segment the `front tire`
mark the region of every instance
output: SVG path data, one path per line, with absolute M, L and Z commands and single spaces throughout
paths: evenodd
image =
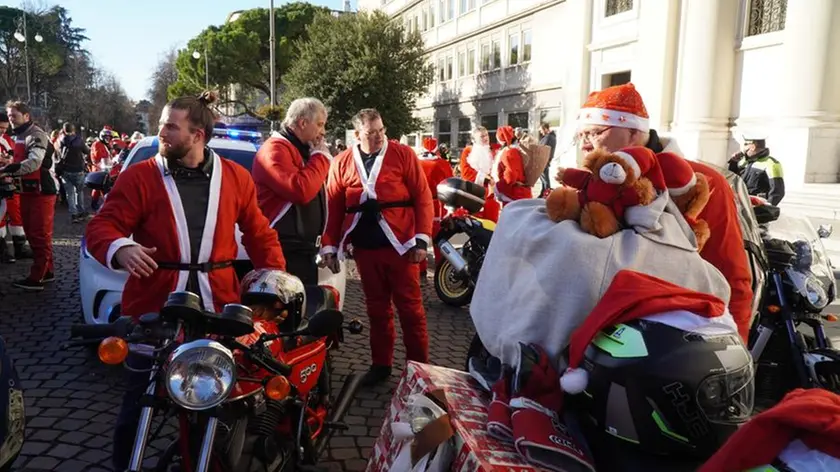
M 436 266 L 434 277 L 434 287 L 437 295 L 440 300 L 449 305 L 457 307 L 462 307 L 470 303 L 473 296 L 474 286 L 456 273 L 454 268 L 449 261 L 444 259 Z

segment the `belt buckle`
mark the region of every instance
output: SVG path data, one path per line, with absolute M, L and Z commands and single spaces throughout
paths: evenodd
M 321 242 L 322 236 L 320 235 L 319 234 L 316 238 L 315 242 L 315 246 L 316 248 L 320 248 L 321 246 Z

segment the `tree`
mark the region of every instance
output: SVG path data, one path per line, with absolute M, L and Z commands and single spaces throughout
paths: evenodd
M 318 97 L 331 109 L 328 124 L 332 135 L 343 135 L 342 130 L 349 127 L 351 117 L 362 108 L 376 108 L 381 114 L 391 137 L 399 137 L 420 127 L 419 121 L 411 115 L 415 101 L 429 86 L 433 78 L 433 68 L 426 63 L 423 42 L 418 33 L 406 34 L 401 22 L 394 22 L 383 12 L 333 16 L 326 14 L 319 14 L 310 27 L 308 40 L 300 42 L 300 56 L 283 79 L 287 89 L 283 97 L 283 104 L 302 96 Z
M 260 8 L 243 12 L 237 20 L 220 26 L 210 26 L 188 42 L 187 47 L 179 52 L 176 62 L 178 81 L 169 88 L 169 98 L 189 94 L 196 94 L 205 88 L 205 61 L 209 61 L 209 74 L 211 86 L 223 88 L 234 85 L 244 88 L 244 92 L 260 92 L 265 96 L 270 96 L 269 10 Z M 301 2 L 292 2 L 275 9 L 275 28 L 276 32 L 275 53 L 277 73 L 288 69 L 297 56 L 297 40 L 306 39 L 307 29 L 317 13 L 328 9 Z M 198 60 L 193 57 L 193 50 L 202 54 Z M 250 107 L 245 110 L 250 115 L 257 115 Z
M 147 93 L 151 104 L 149 108 L 150 132 L 157 132 L 159 116 L 162 110 L 169 98 L 169 88 L 178 81 L 178 74 L 176 63 L 178 53 L 177 48 L 173 47 L 162 55 L 155 70 L 152 75 L 152 84 Z

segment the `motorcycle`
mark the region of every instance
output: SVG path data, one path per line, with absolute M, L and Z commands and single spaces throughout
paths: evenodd
M 821 313 L 836 297 L 836 284 L 833 271 L 821 240 L 831 235 L 831 226 L 821 226 L 816 232 L 806 218 L 786 215 L 780 212 L 780 208 L 757 201 L 754 210 L 762 231 L 763 246 L 767 256 L 766 279 L 762 289 L 761 306 L 750 333 L 749 347 L 756 364 L 756 398 L 762 404 L 775 404 L 788 392 L 795 388 L 821 388 L 840 394 L 840 346 L 833 346 L 824 329 L 824 321 L 835 321 L 836 316 Z M 809 328 L 807 333 L 799 328 Z
M 453 177 L 446 180 L 436 187 L 438 198 L 447 209 L 448 215 L 441 220 L 441 228 L 433 242 L 443 256 L 443 261 L 437 261 L 434 277 L 434 288 L 439 299 L 449 305 L 459 307 L 469 304 L 496 224 L 489 220 L 478 218 L 474 214 L 480 211 L 484 204 L 485 188 L 474 183 Z M 456 249 L 450 240 L 455 237 L 466 238 L 460 249 Z
M 86 338 L 66 345 L 90 344 L 92 337 L 104 338 L 99 344 L 98 352 L 101 362 L 114 365 L 124 362 L 129 352 L 150 359 L 149 383 L 141 402 L 143 406 L 128 471 L 140 471 L 148 443 L 152 443 L 171 415 L 178 418 L 178 434 L 158 459 L 157 471 L 179 470 L 274 471 L 309 470 L 315 466 L 333 434 L 348 428 L 341 422 L 361 384 L 362 375 L 348 375 L 338 396 L 333 400 L 330 390 L 330 352 L 343 341 L 344 319 L 330 290 L 319 287 L 307 287 L 307 303 L 315 314 L 290 331 L 282 332 L 275 322 L 253 321 L 251 309 L 242 305 L 228 303 L 219 314 L 203 310 L 198 296 L 190 292 L 172 292 L 161 312 L 143 315 L 136 321 L 125 316 L 108 325 L 72 325 L 71 336 Z M 165 415 L 155 432 L 150 434 L 155 411 Z M 357 319 L 345 326 L 353 334 L 361 333 L 362 325 Z M 289 313 L 291 319 L 300 319 Z

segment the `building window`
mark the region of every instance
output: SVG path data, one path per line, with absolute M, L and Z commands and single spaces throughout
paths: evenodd
M 492 42 L 492 69 L 496 69 L 501 67 L 501 43 L 498 39 Z
M 493 114 L 491 115 L 485 115 L 481 116 L 480 121 L 482 126 L 487 129 L 491 142 L 494 143 L 496 142 L 496 132 L 498 128 L 498 114 Z
M 465 148 L 466 146 L 470 144 L 471 136 L 471 119 L 468 117 L 463 117 L 458 119 L 458 138 L 457 147 L 461 149 Z
M 425 9 L 422 13 L 422 31 L 427 31 L 429 27 L 428 22 L 428 13 Z
M 475 9 L 476 5 L 476 0 L 460 0 L 460 14 L 464 14 L 469 12 Z
M 520 59 L 519 54 L 519 34 L 520 33 L 509 35 L 509 65 L 514 65 L 518 64 Z
M 451 80 L 453 77 L 453 56 L 447 56 L 446 59 L 446 80 Z
M 751 36 L 784 30 L 786 20 L 787 0 L 750 0 L 749 20 L 747 36 Z
M 415 134 L 411 134 L 406 136 L 406 144 L 410 147 L 417 147 L 417 135 Z
M 416 32 L 420 31 L 420 19 L 419 15 L 415 15 L 414 18 L 414 24 L 413 31 Z
M 476 54 L 476 50 L 472 48 L 467 51 L 467 75 L 471 75 L 475 74 Z
M 445 77 L 444 60 L 443 58 L 439 58 L 437 62 L 438 74 L 438 78 L 440 82 L 446 81 Z
M 522 62 L 530 62 L 532 55 L 532 34 L 531 30 L 526 30 L 522 32 L 523 43 L 522 58 Z
M 606 0 L 605 17 L 611 16 L 628 11 L 632 10 L 633 6 L 633 0 Z
M 429 28 L 433 28 L 435 25 L 435 20 L 434 9 L 432 4 L 430 4 L 428 8 Z
M 481 45 L 481 64 L 480 71 L 485 72 L 491 70 L 491 58 L 490 53 L 491 51 L 490 46 L 491 45 L 486 43 Z
M 550 128 L 558 128 L 561 126 L 562 118 L 562 111 L 560 107 L 554 107 L 540 110 L 540 125 L 543 123 L 547 123 Z
M 447 144 L 447 146 L 451 145 L 451 120 L 438 120 L 438 139 L 439 143 L 443 143 Z
M 516 128 L 521 128 L 526 130 L 530 129 L 529 126 L 529 114 L 526 110 L 526 112 L 509 113 L 507 119 L 509 126 Z
M 447 0 L 447 4 L 448 10 L 447 8 L 448 13 L 447 20 L 452 20 L 455 16 L 455 0 Z
M 458 76 L 463 78 L 466 74 L 466 53 L 462 51 L 458 53 Z
M 606 74 L 602 76 L 602 88 L 605 88 L 629 83 L 631 80 L 631 71 L 624 71 L 610 74 Z

